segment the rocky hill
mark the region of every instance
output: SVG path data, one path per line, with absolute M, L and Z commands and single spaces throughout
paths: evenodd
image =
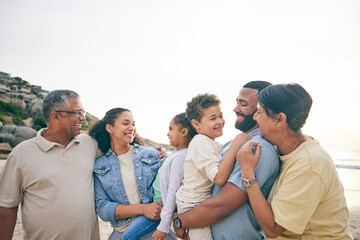
M 46 122 L 42 112 L 42 107 L 43 97 L 47 95 L 48 91 L 47 90 L 43 90 L 41 86 L 32 85 L 19 77 L 11 77 L 9 73 L 0 72 L 0 159 L 4 159 L 11 149 L 24 140 L 34 137 L 39 129 L 46 127 Z M 85 122 L 82 127 L 83 132 L 88 130 L 88 129 L 98 118 L 88 113 L 87 113 Z M 157 147 L 161 145 L 168 151 L 172 151 L 175 149 L 168 145 L 157 143 L 149 139 L 143 138 L 146 146 L 153 147 Z

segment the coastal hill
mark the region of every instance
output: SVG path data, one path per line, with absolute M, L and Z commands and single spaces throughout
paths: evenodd
M 13 147 L 25 140 L 36 136 L 37 131 L 42 128 L 46 127 L 46 122 L 42 112 L 42 99 L 50 92 L 41 88 L 43 87 L 37 85 L 33 85 L 19 77 L 12 77 L 9 73 L 1 72 L 0 70 L 0 159 L 5 159 Z M 161 144 L 142 137 L 146 146 L 153 147 L 157 147 L 161 145 L 168 151 L 172 151 L 175 149 L 166 144 Z M 93 122 L 95 122 L 99 119 L 91 114 L 87 113 L 86 120 L 81 129 L 86 132 Z

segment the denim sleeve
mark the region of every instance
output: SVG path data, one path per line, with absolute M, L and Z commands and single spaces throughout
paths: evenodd
M 103 221 L 109 221 L 112 223 L 116 223 L 115 214 L 115 209 L 118 204 L 117 202 L 113 202 L 108 195 L 104 189 L 100 181 L 94 172 L 94 178 L 95 198 L 95 202 L 96 212 Z
M 276 150 L 273 145 L 268 142 L 261 139 L 258 141 L 253 138 L 252 142 L 260 142 L 262 143 L 260 159 L 255 169 L 255 174 L 258 180 L 258 184 L 261 189 L 265 185 L 269 185 L 270 189 L 279 172 L 280 168 L 280 161 Z M 232 183 L 246 192 L 246 188 L 243 185 L 241 181 L 242 176 L 240 167 L 237 161 L 233 170 L 228 180 L 228 182 Z

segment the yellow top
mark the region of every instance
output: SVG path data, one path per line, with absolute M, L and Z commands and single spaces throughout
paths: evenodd
M 320 145 L 318 141 L 312 139 L 300 145 L 296 150 L 289 154 L 284 156 L 279 156 L 282 163 L 280 174 L 274 184 L 270 194 L 268 200 L 271 205 L 276 223 L 287 229 L 278 239 L 353 239 L 349 231 L 348 226 L 349 214 L 344 195 L 344 189 L 342 184 L 339 179 L 335 166 L 331 158 L 328 154 Z

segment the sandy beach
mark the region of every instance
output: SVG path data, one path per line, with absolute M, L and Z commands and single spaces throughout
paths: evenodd
M 349 208 L 350 214 L 349 226 L 355 240 L 360 240 L 360 191 L 345 191 L 345 194 Z M 109 235 L 111 234 L 112 230 L 109 223 L 105 222 L 103 222 L 99 217 L 101 240 L 107 240 Z M 14 233 L 13 240 L 19 240 L 23 239 L 22 236 L 21 217 L 20 210 L 18 213 L 18 218 Z
M 360 174 L 360 170 L 356 169 L 337 168 L 338 173 L 341 180 L 344 185 L 345 191 L 345 195 L 350 215 L 349 224 L 350 230 L 355 240 L 360 240 Z M 102 221 L 99 217 L 101 240 L 106 240 L 111 233 L 112 229 L 109 223 Z M 19 209 L 17 222 L 14 233 L 13 240 L 19 240 L 23 239 L 22 237 L 21 214 Z M 6 161 L 0 161 L 0 169 L 2 168 L 2 164 Z

